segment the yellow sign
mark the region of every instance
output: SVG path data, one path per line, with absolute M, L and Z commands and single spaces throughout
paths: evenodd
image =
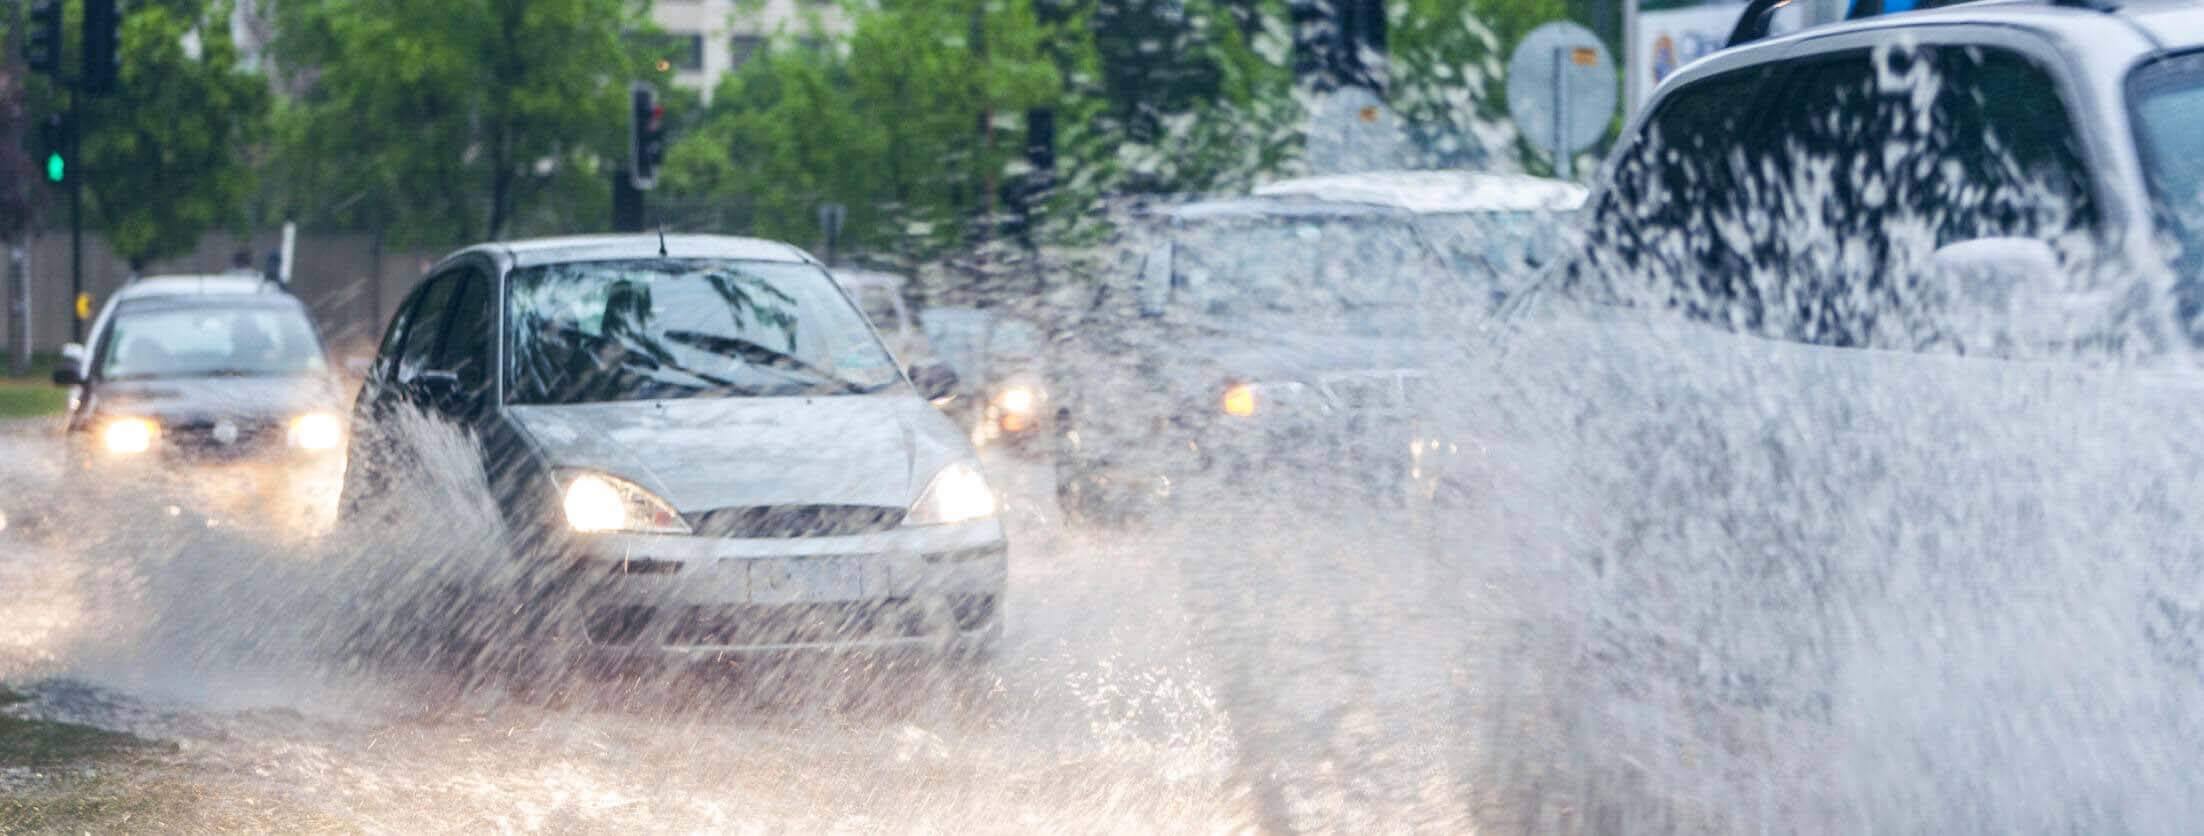
M 74 307 L 75 315 L 78 320 L 88 320 L 91 315 L 91 300 L 88 293 L 80 293 L 76 296 Z
M 1598 64 L 1598 52 L 1594 49 L 1587 47 L 1578 47 L 1571 50 L 1571 58 L 1574 64 L 1580 66 L 1592 67 Z

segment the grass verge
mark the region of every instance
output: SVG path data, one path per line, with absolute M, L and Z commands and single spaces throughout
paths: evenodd
M 163 745 L 127 734 L 76 724 L 24 719 L 0 713 L 0 767 L 43 767 L 98 760 L 144 750 L 167 748 Z M 0 688 L 0 708 L 25 701 L 26 697 L 5 688 Z
M 51 384 L 50 375 L 58 358 L 51 355 L 33 355 L 26 377 L 5 377 L 12 368 L 11 358 L 6 353 L 0 353 L 0 420 L 34 418 L 58 414 L 66 407 L 66 389 Z

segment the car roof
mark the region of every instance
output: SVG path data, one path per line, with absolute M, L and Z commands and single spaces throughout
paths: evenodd
M 1922 26 L 1980 25 L 2028 31 L 2072 47 L 2072 52 L 2099 66 L 2109 65 L 2123 70 L 2140 56 L 2156 52 L 2173 52 L 2204 45 L 2204 4 L 2193 0 L 2071 0 L 1975 0 L 1816 25 L 1739 46 L 1716 50 L 1674 74 L 1671 79 L 1679 85 L 1701 75 L 1708 65 L 1730 68 L 1783 60 L 1794 45 L 1836 35 L 1867 31 L 1890 31 Z M 2092 8 L 2087 2 L 2104 2 L 2108 7 Z
M 166 297 L 278 296 L 290 298 L 282 285 L 268 280 L 257 273 L 240 271 L 220 274 L 189 274 L 152 276 L 140 278 L 126 285 L 113 296 L 117 302 Z
M 446 258 L 446 262 L 470 253 L 502 252 L 518 267 L 569 262 L 659 258 L 707 258 L 794 263 L 817 263 L 807 253 L 792 245 L 776 241 L 738 236 L 642 233 L 551 237 L 493 242 L 468 247 Z
M 828 271 L 837 282 L 847 288 L 854 288 L 862 286 L 875 286 L 899 288 L 909 281 L 903 276 L 879 271 L 849 268 L 833 268 Z
M 1301 196 L 1342 203 L 1372 204 L 1397 208 L 1421 214 L 1443 214 L 1504 211 L 1572 210 L 1583 204 L 1587 191 L 1583 186 L 1565 181 L 1530 176 L 1459 171 L 1438 170 L 1430 171 L 1382 171 L 1305 177 L 1276 182 L 1255 189 L 1256 197 Z

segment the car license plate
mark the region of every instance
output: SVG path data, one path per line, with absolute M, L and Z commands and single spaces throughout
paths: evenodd
M 862 567 L 858 561 L 846 558 L 788 558 L 756 561 L 750 566 L 750 592 L 752 602 L 767 604 L 857 600 L 863 596 Z

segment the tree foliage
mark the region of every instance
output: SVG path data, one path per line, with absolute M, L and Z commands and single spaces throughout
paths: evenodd
M 642 47 L 622 35 L 646 29 L 641 0 L 287 0 L 279 6 L 278 56 L 305 76 L 305 94 L 279 116 L 280 163 L 290 189 L 283 202 L 316 223 L 389 229 L 401 240 L 442 243 L 504 236 L 517 230 L 587 228 L 609 217 L 609 162 L 624 154 L 625 94 L 629 81 L 655 76 Z
M 1029 0 L 896 0 L 859 14 L 846 41 L 825 49 L 785 35 L 720 84 L 706 118 L 670 152 L 661 188 L 674 195 L 739 203 L 753 230 L 764 235 L 808 242 L 819 238 L 815 209 L 828 201 L 848 206 L 846 233 L 851 244 L 916 253 L 965 239 L 967 223 L 1002 210 L 1002 196 L 1022 152 L 1025 111 L 1057 104 L 1064 88 L 1062 61 L 1059 38 L 1077 34 L 1076 24 L 1044 22 Z
M 245 207 L 255 188 L 251 155 L 266 123 L 272 97 L 263 78 L 238 71 L 239 54 L 228 33 L 229 4 L 199 0 L 163 0 L 126 5 L 120 33 L 119 83 L 114 93 L 80 99 L 81 153 L 66 175 L 84 178 L 87 220 L 125 260 L 136 265 L 190 250 L 210 230 L 241 225 Z M 66 93 L 43 78 L 38 84 L 36 111 L 66 111 Z M 81 3 L 68 7 L 67 32 L 80 31 Z

